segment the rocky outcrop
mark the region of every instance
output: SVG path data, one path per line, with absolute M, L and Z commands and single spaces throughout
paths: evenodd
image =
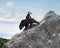
M 17 34 L 13 37 L 9 40 L 11 41 L 8 41 L 8 42 L 4 44 L 3 48 L 60 48 L 60 16 L 55 13 L 56 12 L 50 11 L 45 15 L 45 16 L 41 22 L 39 23 L 41 24 L 30 29 L 26 30 L 19 34 Z

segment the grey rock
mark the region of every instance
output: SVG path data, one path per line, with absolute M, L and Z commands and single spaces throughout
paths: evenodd
M 4 44 L 3 48 L 60 48 L 60 16 L 58 15 L 53 11 L 49 11 L 41 21 L 39 25 L 27 30 L 24 30 L 22 33 L 18 34 L 17 34 L 10 39 L 10 41 L 8 41 L 8 42 Z

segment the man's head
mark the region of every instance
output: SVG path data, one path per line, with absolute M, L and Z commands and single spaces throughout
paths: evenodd
M 29 10 L 28 13 L 28 14 L 32 14 Z

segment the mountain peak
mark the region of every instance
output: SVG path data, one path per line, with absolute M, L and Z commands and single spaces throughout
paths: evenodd
M 55 12 L 51 10 L 52 11 L 50 11 L 46 14 L 54 13 L 55 15 Z
M 48 11 L 50 12 L 46 13 L 45 17 L 52 16 L 56 16 L 56 13 L 53 11 Z
M 57 14 L 53 11 L 48 11 L 50 12 L 46 13 L 45 17 L 42 19 L 48 22 L 52 22 L 53 21 L 54 22 L 59 20 L 60 19 L 60 15 Z
M 42 24 L 40 23 L 41 24 L 30 29 L 26 30 L 19 34 L 17 34 L 13 37 L 9 40 L 11 41 L 8 41 L 8 42 L 4 44 L 3 48 L 60 48 L 60 16 L 56 15 L 57 14 L 52 11 L 49 11 L 45 16 L 45 18 L 40 22 L 43 22 Z M 44 22 L 44 21 L 45 21 L 46 22 Z

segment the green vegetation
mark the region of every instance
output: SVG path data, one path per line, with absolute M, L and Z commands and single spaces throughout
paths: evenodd
M 9 39 L 0 38 L 0 48 L 2 48 L 3 44 L 7 42 L 8 40 Z

